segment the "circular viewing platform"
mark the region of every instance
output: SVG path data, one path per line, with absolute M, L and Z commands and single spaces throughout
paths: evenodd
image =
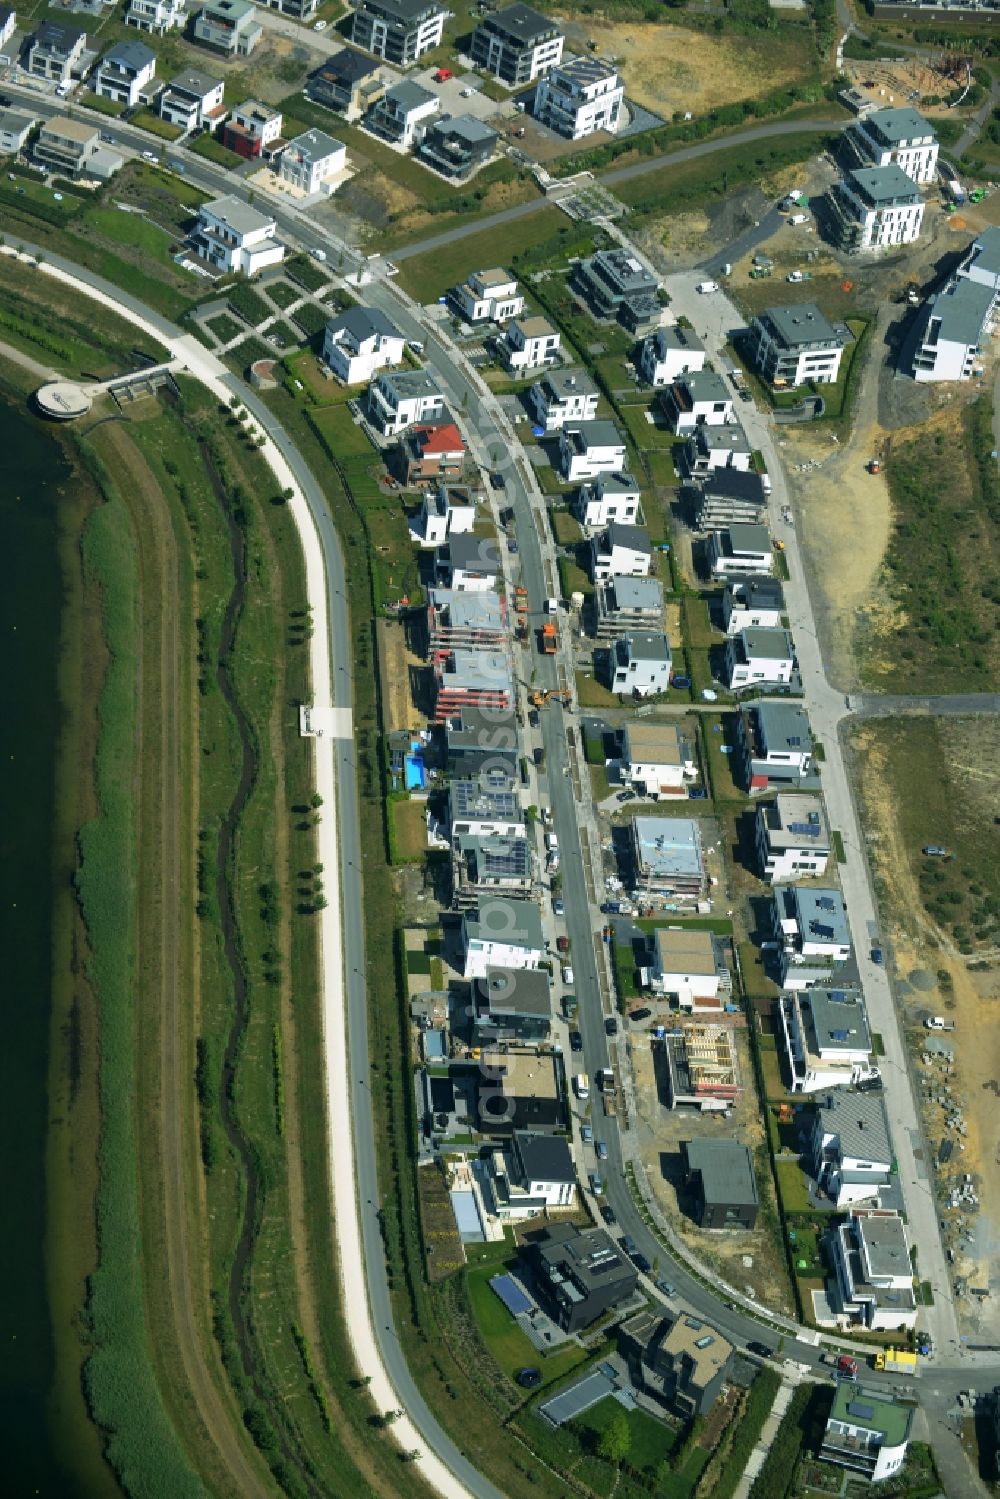
M 39 388 L 35 396 L 36 405 L 41 414 L 52 419 L 64 421 L 71 420 L 84 416 L 91 410 L 92 397 L 86 388 L 69 382 L 53 381 Z

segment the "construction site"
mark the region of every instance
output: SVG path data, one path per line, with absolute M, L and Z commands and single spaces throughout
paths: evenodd
M 961 93 L 973 87 L 972 59 L 957 53 L 945 53 L 933 62 L 917 56 L 866 60 L 844 58 L 842 72 L 849 79 L 852 96 L 849 107 L 857 109 L 859 99 L 864 110 L 913 105 L 929 116 L 947 114 L 962 104 Z

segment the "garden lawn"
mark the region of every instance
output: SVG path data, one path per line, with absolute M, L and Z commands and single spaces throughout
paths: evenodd
M 561 1351 L 540 1359 L 538 1351 L 518 1326 L 509 1312 L 490 1287 L 489 1281 L 494 1275 L 502 1272 L 502 1266 L 493 1263 L 466 1270 L 466 1283 L 470 1305 L 479 1331 L 493 1356 L 509 1377 L 527 1364 L 541 1368 L 543 1386 L 552 1384 L 563 1378 L 587 1357 L 579 1344 L 572 1343 Z

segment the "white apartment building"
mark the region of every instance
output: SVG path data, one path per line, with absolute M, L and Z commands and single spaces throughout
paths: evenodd
M 754 796 L 770 789 L 792 789 L 812 772 L 812 737 L 807 715 L 799 705 L 764 701 L 738 712 L 736 728 L 737 767 L 747 790 Z
M 846 961 L 851 956 L 852 946 L 846 910 L 841 892 L 833 888 L 816 888 L 790 884 L 777 887 L 773 896 L 772 915 L 774 937 L 781 946 L 779 957 L 782 985 L 789 989 L 804 988 L 827 975 L 838 964 Z
M 533 902 L 493 896 L 480 898 L 478 909 L 466 913 L 462 919 L 461 937 L 464 956 L 463 975 L 467 978 L 485 978 L 488 969 L 500 967 L 513 970 L 526 968 L 537 969 L 547 954 L 539 909 Z
M 751 577 L 744 580 L 738 579 L 727 584 L 723 597 L 723 620 L 726 633 L 733 636 L 748 628 L 779 628 L 786 612 L 782 584 L 776 579 L 765 577 Z
M 397 435 L 413 424 L 439 416 L 444 409 L 444 395 L 431 375 L 425 369 L 410 369 L 379 375 L 369 387 L 368 410 L 370 418 L 384 435 Z
M 920 234 L 925 206 L 918 187 L 897 164 L 893 163 L 885 167 L 865 168 L 849 171 L 841 182 L 832 189 L 830 199 L 840 244 L 846 251 L 857 252 L 893 248 L 916 241 Z
M 829 1242 L 844 1314 L 867 1331 L 895 1331 L 916 1326 L 917 1310 L 913 1284 L 914 1272 L 905 1226 L 899 1214 L 891 1209 L 854 1210 L 846 1222 L 831 1231 Z
M 156 68 L 156 54 L 148 47 L 139 41 L 126 41 L 115 44 L 99 62 L 93 76 L 93 89 L 98 96 L 110 99 L 133 108 L 139 101 L 141 92 L 154 77 Z
M 648 577 L 651 571 L 652 549 L 648 531 L 643 527 L 614 520 L 609 523 L 606 530 L 591 541 L 591 575 L 595 583 L 603 583 L 618 577 Z
M 346 385 L 368 383 L 378 371 L 402 363 L 406 340 L 381 310 L 355 305 L 328 322 L 324 334 L 323 359 Z
M 732 980 L 723 958 L 718 940 L 712 932 L 668 927 L 655 930 L 650 964 L 645 976 L 651 991 L 655 994 L 673 1000 L 681 1010 L 691 1013 L 702 1011 L 719 1011 L 731 991 Z
M 0 48 L 4 48 L 15 32 L 17 25 L 17 16 L 13 7 L 0 6 Z
M 276 223 L 274 218 L 230 194 L 206 203 L 198 209 L 199 221 L 191 237 L 191 242 L 196 254 L 223 271 L 236 272 L 250 276 L 283 260 L 286 248 L 276 238 Z
M 932 126 L 914 108 L 898 107 L 874 111 L 853 121 L 845 134 L 845 144 L 861 166 L 883 167 L 894 163 L 915 182 L 922 185 L 933 183 L 936 179 L 939 148 Z
M 623 436 L 612 421 L 602 419 L 579 423 L 571 422 L 564 425 L 561 432 L 559 451 L 559 468 L 565 482 L 572 483 L 594 478 L 602 474 L 616 474 L 624 471 L 626 464 L 626 445 Z
M 15 155 L 23 149 L 36 122 L 36 117 L 13 110 L 5 109 L 0 111 L 0 155 Z
M 528 392 L 528 400 L 535 422 L 549 432 L 560 431 L 567 421 L 590 421 L 595 417 L 598 403 L 598 389 L 583 367 L 561 367 L 547 372 Z
M 731 425 L 735 423 L 734 403 L 722 377 L 713 371 L 704 369 L 678 377 L 658 398 L 661 409 L 670 428 L 679 435 L 692 432 L 700 425 Z
M 814 985 L 800 991 L 792 991 L 780 997 L 778 1011 L 792 1082 L 792 1091 L 808 1094 L 842 1086 L 855 1086 L 878 1075 L 871 1062 L 872 1042 L 862 990 L 855 986 Z
M 309 196 L 331 189 L 331 181 L 346 169 L 347 147 L 338 140 L 319 130 L 311 129 L 295 137 L 281 153 L 279 172 L 281 180 L 291 184 Z
M 79 69 L 88 41 L 87 34 L 77 28 L 58 22 L 43 20 L 32 37 L 25 52 L 25 70 L 33 77 L 60 83 L 68 83 Z
M 463 284 L 452 288 L 450 295 L 463 319 L 473 325 L 483 322 L 495 322 L 501 325 L 524 312 L 524 296 L 519 292 L 517 280 L 501 267 L 471 273 Z
M 790 684 L 795 667 L 795 655 L 791 635 L 786 629 L 748 628 L 728 638 L 726 649 L 726 684 L 731 691 L 740 691 L 753 686 L 767 687 Z
M 846 1475 L 859 1474 L 871 1483 L 879 1483 L 897 1473 L 903 1466 L 912 1429 L 915 1406 L 898 1403 L 886 1396 L 884 1387 L 869 1390 L 852 1381 L 840 1380 L 837 1385 L 819 1452 L 820 1459 L 849 1470 Z
M 706 354 L 704 346 L 693 329 L 676 325 L 657 329 L 640 343 L 637 362 L 641 376 L 649 384 L 655 387 L 671 385 L 683 375 L 700 372 L 704 369 Z
M 187 19 L 186 0 L 129 0 L 124 17 L 125 23 L 153 35 L 162 36 L 176 28 L 183 29 Z
M 535 96 L 534 113 L 538 120 L 559 134 L 572 140 L 582 139 L 598 131 L 616 132 L 622 122 L 624 89 L 616 69 L 598 57 L 566 57 L 550 70 L 540 83 Z
M 639 516 L 640 498 L 639 486 L 629 473 L 600 474 L 592 483 L 581 485 L 573 504 L 573 511 L 584 529 L 606 528 L 612 522 L 634 524 Z
M 572 1208 L 576 1201 L 576 1171 L 567 1141 L 561 1136 L 526 1133 L 514 1130 L 509 1144 L 496 1147 L 484 1162 L 487 1187 L 484 1198 L 491 1214 L 503 1221 L 526 1221 L 548 1210 Z
M 715 425 L 702 424 L 693 430 L 683 448 L 683 460 L 689 476 L 699 476 L 721 469 L 730 469 L 744 473 L 750 473 L 752 458 L 752 450 L 743 428 L 733 424 Z
M 979 235 L 970 248 L 965 262 L 923 310 L 923 325 L 911 372 L 917 381 L 925 382 L 968 379 L 982 363 L 984 345 L 994 326 L 1000 301 L 1000 229 L 988 228 Z
M 668 637 L 661 632 L 644 632 L 634 631 L 616 640 L 610 652 L 610 691 L 642 698 L 663 693 L 668 690 L 672 671 L 672 654 Z
M 508 369 L 514 372 L 526 372 L 546 365 L 555 358 L 560 348 L 561 336 L 546 319 L 540 316 L 519 317 L 511 321 L 506 331 L 505 342 L 501 347 L 502 356 Z
M 878 1202 L 880 1192 L 891 1184 L 894 1155 L 883 1098 L 879 1092 L 844 1091 L 837 1089 L 820 1098 L 811 1135 L 812 1173 L 818 1185 L 839 1208 L 846 1209 L 856 1204 Z
M 827 869 L 831 854 L 831 841 L 822 798 L 816 795 L 780 792 L 774 800 L 760 805 L 756 812 L 755 841 L 762 877 L 770 883 L 777 884 L 805 877 L 821 876 Z
M 771 538 L 765 525 L 735 523 L 726 528 L 710 533 L 707 548 L 707 557 L 711 573 L 715 577 L 766 575 L 772 571 L 773 557 Z
M 748 356 L 761 377 L 774 385 L 796 387 L 808 382 L 831 383 L 837 380 L 847 334 L 843 327 L 835 328 L 814 303 L 766 308 L 751 321 Z

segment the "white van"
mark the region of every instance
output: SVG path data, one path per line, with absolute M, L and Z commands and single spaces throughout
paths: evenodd
M 796 213 L 791 215 L 788 220 L 789 225 L 800 225 L 806 223 L 808 216 L 803 213 Z
M 589 1097 L 589 1080 L 586 1074 L 580 1073 L 575 1076 L 573 1082 L 574 1090 L 578 1099 L 585 1100 Z
M 699 283 L 696 290 L 701 294 L 709 294 L 719 291 L 719 284 L 715 281 L 710 280 Z
M 572 987 L 574 983 L 574 972 L 571 966 L 565 964 L 561 970 L 561 976 L 563 985 L 567 987 Z
M 327 258 L 326 252 L 322 249 L 318 247 L 313 247 L 310 251 L 311 256 L 316 260 L 320 262 L 326 262 Z

